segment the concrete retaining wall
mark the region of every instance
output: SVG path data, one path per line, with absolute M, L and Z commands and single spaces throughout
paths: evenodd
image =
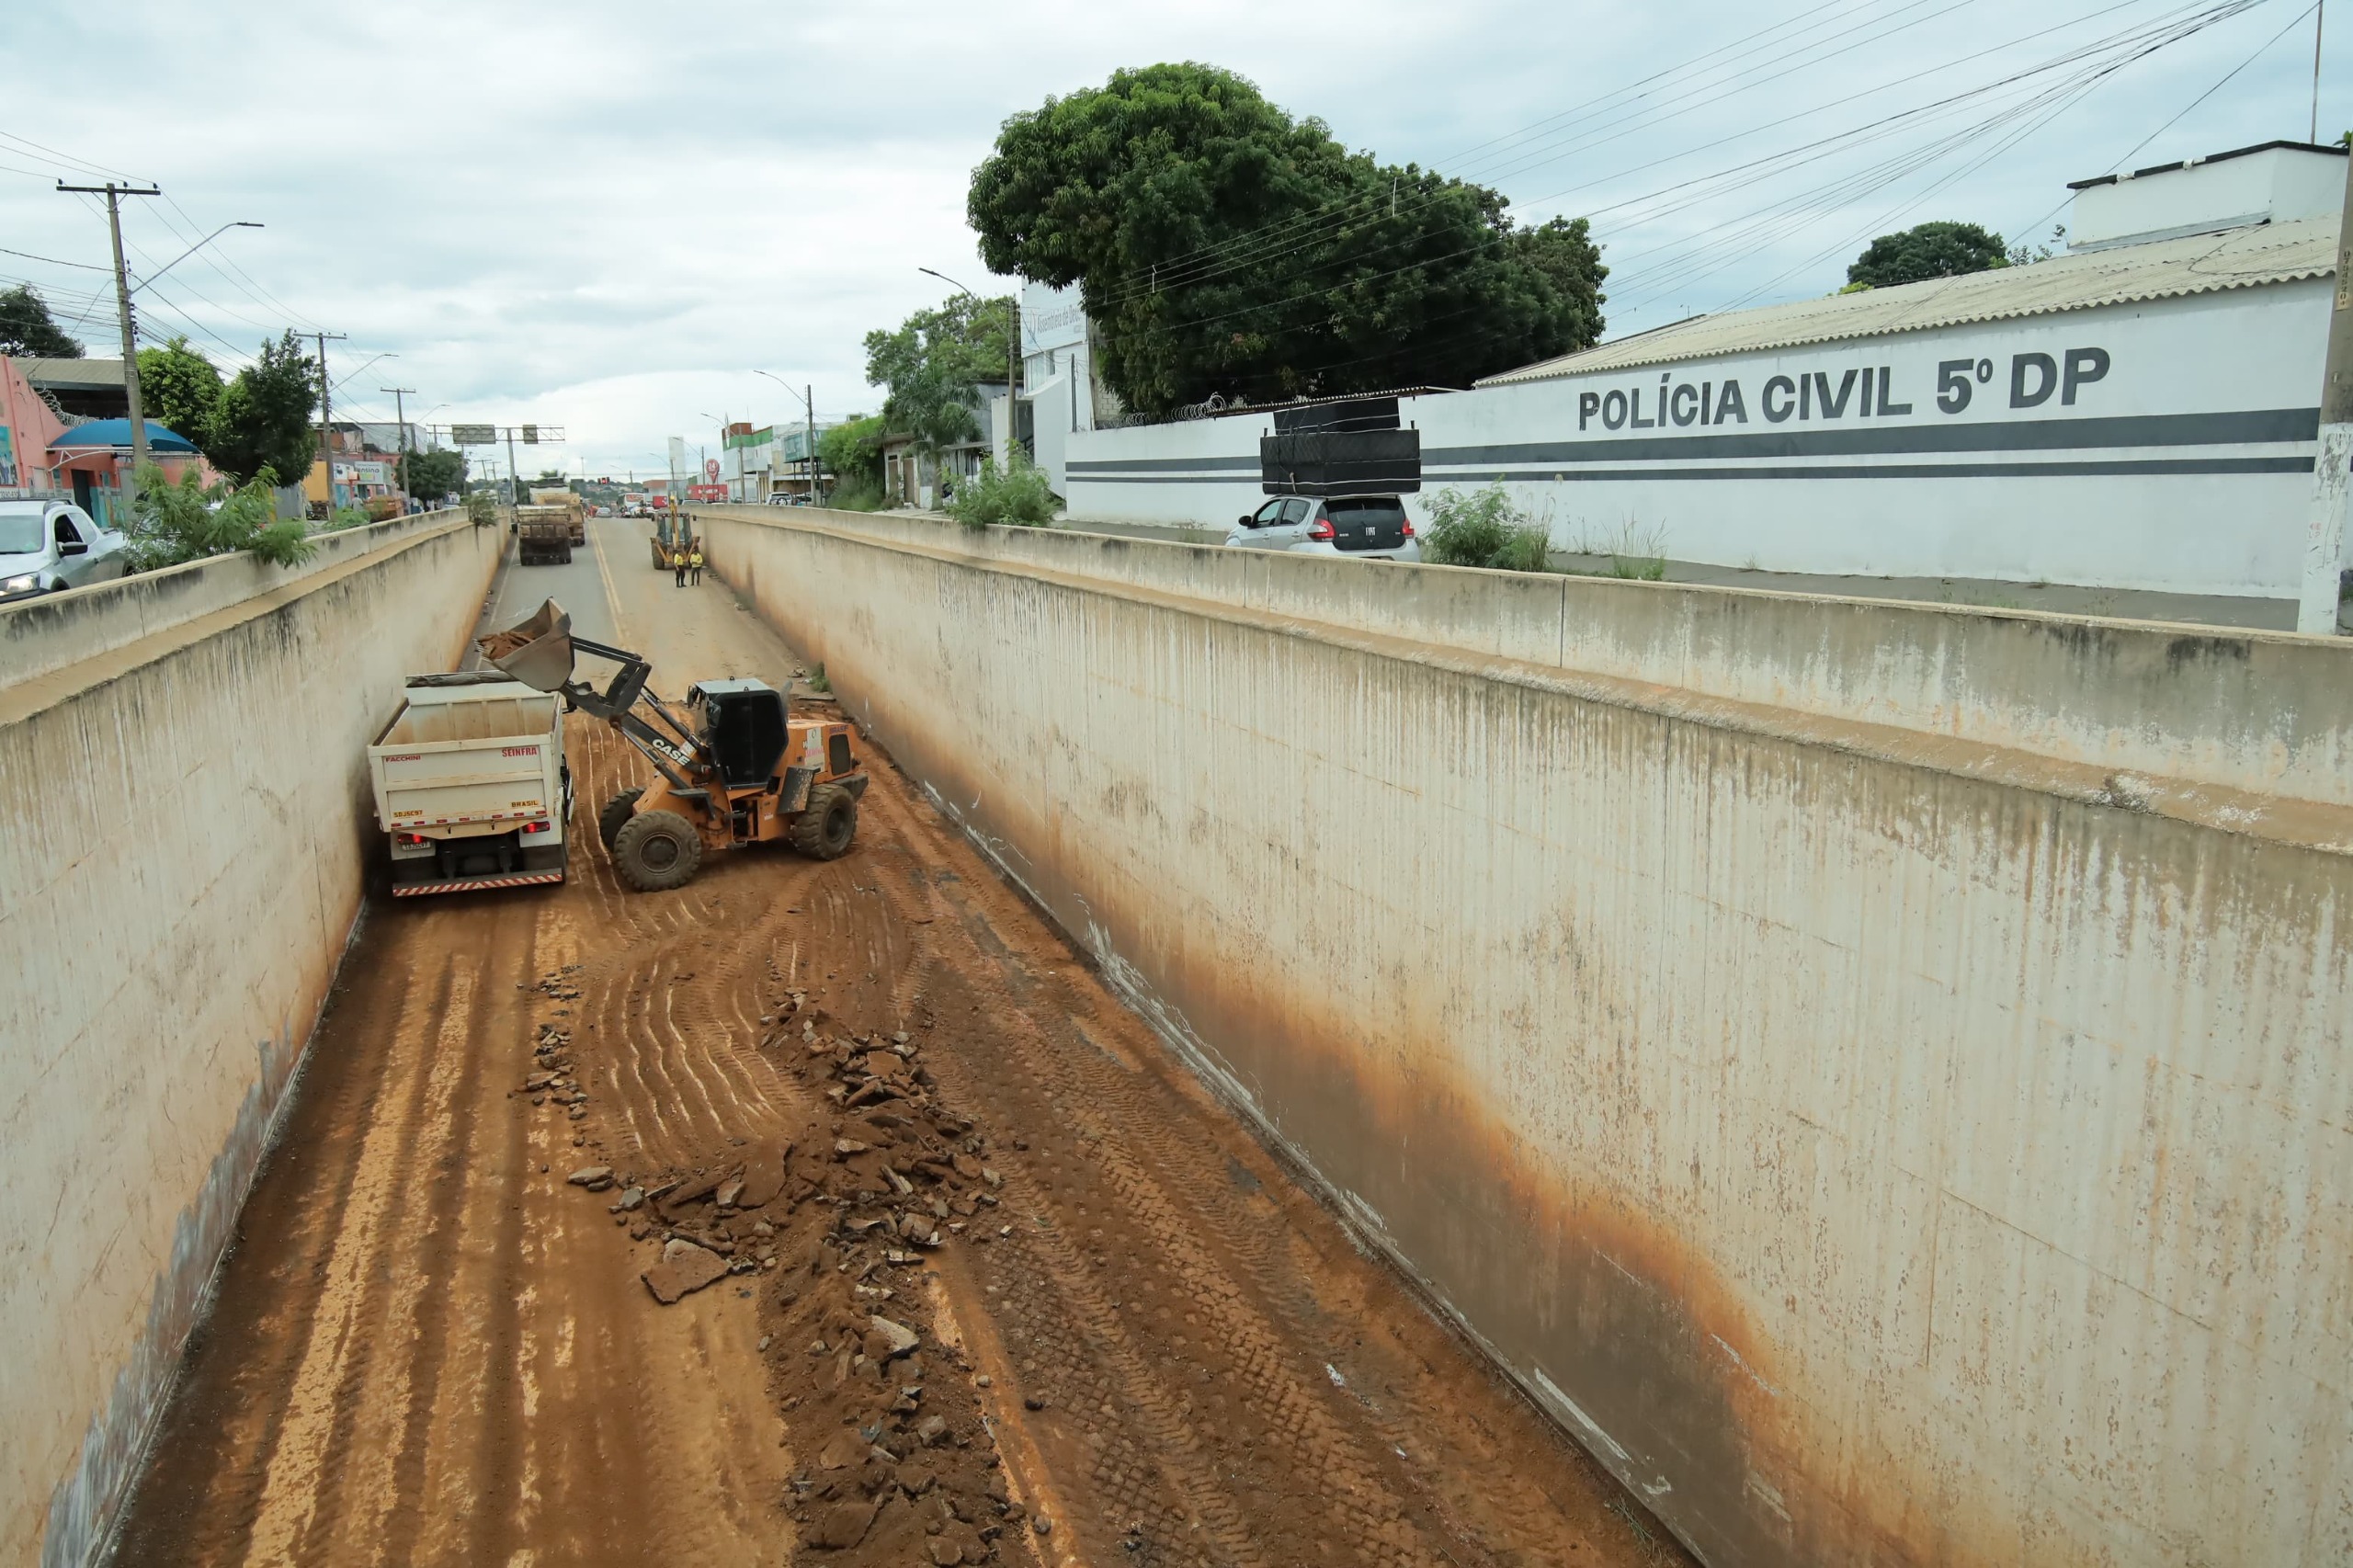
M 2353 653 L 2329 642 L 1631 584 L 1367 567 L 1066 534 L 967 534 L 910 519 L 713 511 L 705 517 L 714 565 L 813 655 L 901 762 L 1080 937 L 1148 1017 L 1711 1564 L 2333 1562 L 2353 1545 L 2353 1065 L 2345 1015 L 2353 899 L 2353 810 L 2345 794 Z
M 282 570 L 233 556 L 0 610 L 0 942 L 13 990 L 0 1050 L 0 1316 L 13 1338 L 0 1372 L 8 1437 L 0 1459 L 0 1562 L 65 1568 L 88 1562 L 110 1524 L 360 906 L 364 859 L 374 851 L 363 747 L 396 707 L 404 674 L 449 666 L 472 629 L 505 535 L 442 514 L 329 537 L 308 566 Z

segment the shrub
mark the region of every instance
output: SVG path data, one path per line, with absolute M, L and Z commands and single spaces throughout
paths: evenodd
M 1050 526 L 1057 504 L 1046 476 L 1017 448 L 1007 472 L 1000 473 L 992 460 L 984 460 L 980 473 L 958 486 L 947 507 L 949 514 L 969 529 L 978 530 L 992 525 L 1038 527 Z
M 842 479 L 825 499 L 823 505 L 833 509 L 859 512 L 874 512 L 883 509 L 886 498 L 881 481 L 869 476 L 856 475 Z
M 302 519 L 278 519 L 276 509 L 276 474 L 267 467 L 243 487 L 223 483 L 206 489 L 193 464 L 176 484 L 152 463 L 139 472 L 137 499 L 126 550 L 131 571 L 152 571 L 201 558 L 246 551 L 275 565 L 298 565 L 316 552 Z
M 497 504 L 492 494 L 484 489 L 473 489 L 467 492 L 463 498 L 464 508 L 471 522 L 478 526 L 494 526 L 497 521 Z
M 1421 554 L 1425 562 L 1531 573 L 1549 571 L 1550 530 L 1513 504 L 1500 479 L 1474 491 L 1449 486 L 1434 493 L 1429 501 L 1431 525 L 1423 532 Z

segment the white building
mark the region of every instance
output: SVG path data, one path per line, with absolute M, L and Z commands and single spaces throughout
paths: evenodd
M 1019 399 L 1028 410 L 1016 435 L 1027 440 L 1032 459 L 1047 473 L 1056 494 L 1068 496 L 1066 464 L 1072 436 L 1096 429 L 1098 417 L 1117 415 L 1117 400 L 1097 388 L 1082 290 L 1076 284 L 1061 290 L 1029 282 L 1024 287 L 1019 315 L 1024 386 Z M 1004 450 L 1003 404 L 1000 399 L 991 409 L 992 447 Z
M 1421 433 L 1426 488 L 1500 481 L 1552 529 L 1556 548 L 1607 548 L 1631 534 L 1648 555 L 1796 573 L 1962 576 L 2290 598 L 2299 587 L 2346 164 L 2343 149 L 2274 143 L 2077 186 L 2068 254 L 2029 266 L 1693 319 L 1488 379 L 1472 392 L 1403 398 L 1401 416 Z M 1257 441 L 1272 419 L 1258 412 L 1197 422 L 1073 434 L 1064 461 L 1074 517 L 1222 525 L 1259 504 Z

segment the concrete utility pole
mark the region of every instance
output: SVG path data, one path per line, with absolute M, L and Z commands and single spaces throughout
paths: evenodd
M 322 425 L 322 459 L 325 501 L 330 516 L 334 508 L 334 490 L 331 424 L 331 382 L 329 379 L 325 344 L 329 341 L 344 341 L 347 335 L 322 332 L 313 333 L 317 345 L 321 393 Z
M 813 506 L 816 503 L 819 475 L 820 472 L 813 414 L 813 386 L 804 384 L 804 405 L 806 419 L 807 455 L 809 465 L 808 499 Z
M 404 416 L 404 395 L 414 395 L 416 390 L 394 387 L 379 389 L 396 397 L 396 438 L 400 457 L 399 469 L 399 485 L 404 504 L 409 498 L 410 493 L 406 460 L 409 454 L 409 445 Z
M 153 186 L 143 188 L 118 185 L 111 181 L 101 187 L 69 187 L 60 181 L 56 187 L 61 193 L 103 194 L 107 199 L 115 279 L 117 287 L 125 385 L 132 445 L 132 466 L 120 489 L 126 511 L 135 504 L 139 473 L 150 461 L 137 360 L 136 333 L 119 222 L 119 198 L 131 196 L 149 197 L 161 195 L 159 187 Z M 112 520 L 115 527 L 128 527 L 128 517 Z
M 2297 631 L 2328 635 L 2336 632 L 2347 537 L 2348 467 L 2353 467 L 2353 157 L 2347 157 L 2347 211 L 2341 213 L 2333 301 L 2320 402 L 2318 440 Z

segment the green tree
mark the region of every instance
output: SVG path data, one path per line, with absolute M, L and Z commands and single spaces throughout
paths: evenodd
M 990 267 L 1058 287 L 1080 282 L 1102 344 L 1097 373 L 1132 407 L 1157 414 L 1216 392 L 1259 401 L 1418 383 L 1464 386 L 1483 375 L 1589 345 L 1600 333 L 1603 268 L 1584 219 L 1518 226 L 1499 193 L 1412 165 L 1390 166 L 1343 147 L 1319 119 L 1293 120 L 1240 76 L 1208 65 L 1184 62 L 1115 73 L 1108 83 L 1009 118 L 972 182 L 967 208 Z
M 203 486 L 192 464 L 176 484 L 168 480 L 160 467 L 152 464 L 141 470 L 126 551 L 131 571 L 150 571 L 205 557 L 246 550 L 277 565 L 300 564 L 315 551 L 302 519 L 278 519 L 275 506 L 276 474 L 267 469 L 244 484 Z
M 78 358 L 85 356 L 85 347 L 57 325 L 42 295 L 28 284 L 0 290 L 0 355 L 37 358 Z
M 882 474 L 881 439 L 888 426 L 883 415 L 856 415 L 822 432 L 817 440 L 822 468 L 835 475 L 839 483 L 858 480 L 880 485 Z
M 404 488 L 413 495 L 426 501 L 438 500 L 460 492 L 465 477 L 466 464 L 461 451 L 437 448 L 433 450 L 412 452 L 405 459 Z
M 960 294 L 936 310 L 916 311 L 895 332 L 872 331 L 865 338 L 868 381 L 888 392 L 881 417 L 891 429 L 910 433 L 929 454 L 979 436 L 974 393 L 981 382 L 1002 379 L 1006 363 L 1012 305 L 1008 296 L 984 300 Z
M 144 414 L 209 452 L 212 442 L 212 429 L 223 389 L 222 374 L 207 357 L 192 348 L 185 335 L 174 335 L 163 347 L 142 348 L 138 358 Z
M 250 481 L 266 468 L 297 481 L 309 472 L 318 452 L 318 436 L 310 422 L 318 394 L 317 367 L 290 329 L 275 343 L 264 342 L 256 363 L 244 369 L 227 383 L 216 406 L 212 444 L 206 450 L 214 466 L 241 482 Z
M 1933 222 L 1876 238 L 1847 269 L 1849 287 L 1890 287 L 1939 278 L 1958 276 L 2009 266 L 2003 237 L 1973 223 Z

